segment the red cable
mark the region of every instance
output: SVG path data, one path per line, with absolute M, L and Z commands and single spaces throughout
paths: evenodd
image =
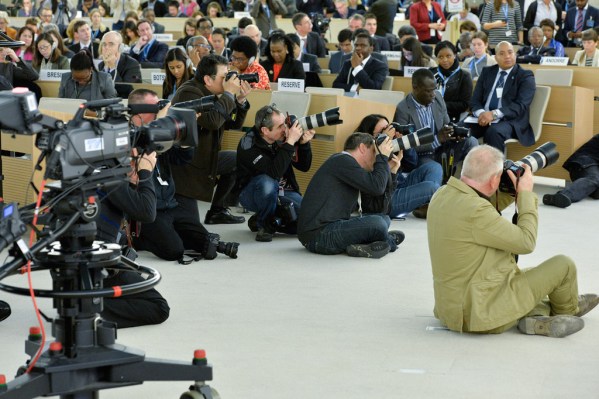
M 31 277 L 31 259 L 27 263 L 27 269 L 29 289 L 35 311 L 41 331 L 42 338 L 41 340 L 41 344 L 35 356 L 25 372 L 29 374 L 43 352 L 46 339 L 45 328 L 37 305 Z M 46 180 L 44 179 L 41 183 L 37 200 L 32 224 L 36 227 L 40 206 L 41 206 L 42 194 L 45 188 Z M 29 247 L 33 245 L 35 231 L 32 227 L 30 234 Z

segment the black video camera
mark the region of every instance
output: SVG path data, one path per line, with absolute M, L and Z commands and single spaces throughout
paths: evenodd
M 534 173 L 538 170 L 543 169 L 555 163 L 559 158 L 559 154 L 556 148 L 556 144 L 552 142 L 547 142 L 536 149 L 530 154 L 519 161 L 515 162 L 507 159 L 504 163 L 504 169 L 500 181 L 499 190 L 506 193 L 515 194 L 516 190 L 507 172 L 508 170 L 513 172 L 515 176 L 519 177 L 521 175 L 525 172 L 524 165 L 526 164 L 530 166 L 532 172 Z
M 227 81 L 233 77 L 236 76 L 241 80 L 250 83 L 258 83 L 259 81 L 259 76 L 257 73 L 241 74 L 240 74 L 235 71 L 229 71 L 225 77 L 225 81 Z

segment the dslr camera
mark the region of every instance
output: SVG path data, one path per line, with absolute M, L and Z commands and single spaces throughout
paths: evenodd
M 241 74 L 240 74 L 235 71 L 229 71 L 225 77 L 225 81 L 227 81 L 233 77 L 236 76 L 241 80 L 250 83 L 258 83 L 259 81 L 259 76 L 257 73 Z
M 393 148 L 391 152 L 396 153 L 402 150 L 406 150 L 428 144 L 432 143 L 434 140 L 434 134 L 429 127 L 425 127 L 411 133 L 404 135 L 400 138 L 392 139 Z M 388 135 L 382 134 L 377 137 L 376 142 L 377 146 L 383 143 L 387 136 Z M 410 124 L 411 125 L 399 125 L 400 129 L 406 131 L 405 127 L 415 126 Z
M 239 243 L 235 242 L 226 242 L 220 241 L 220 235 L 213 233 L 209 233 L 206 238 L 203 251 L 203 257 L 208 260 L 216 259 L 217 253 L 220 253 L 228 256 L 231 258 L 236 259 L 239 245 Z
M 458 126 L 458 125 L 452 122 L 445 126 L 448 126 L 453 128 L 453 133 L 449 135 L 451 136 L 449 137 L 454 138 L 458 140 L 463 140 L 471 136 L 471 133 L 469 128 L 465 127 Z
M 515 162 L 507 159 L 504 163 L 504 169 L 501 178 L 499 188 L 500 191 L 514 195 L 517 189 L 513 186 L 512 181 L 507 173 L 509 169 L 517 176 L 522 175 L 525 171 L 524 166 L 525 164 L 530 166 L 532 172 L 534 173 L 538 170 L 543 169 L 554 164 L 559 158 L 559 154 L 556 148 L 556 144 L 552 142 L 547 142 L 536 149 L 530 154 L 519 161 Z

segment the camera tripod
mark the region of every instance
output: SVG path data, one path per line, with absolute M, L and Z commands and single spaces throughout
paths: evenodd
M 52 333 L 56 339 L 45 350 L 29 373 L 25 373 L 27 365 L 19 368 L 16 378 L 4 386 L 0 385 L 0 399 L 23 399 L 41 396 L 58 396 L 62 399 L 98 399 L 100 390 L 140 384 L 146 381 L 193 381 L 189 391 L 182 394 L 181 399 L 209 399 L 218 398 L 218 394 L 204 382 L 212 379 L 212 367 L 207 363 L 204 350 L 195 350 L 193 361 L 185 362 L 146 358 L 143 351 L 116 344 L 116 325 L 99 317 L 104 297 L 116 297 L 145 291 L 157 285 L 161 277 L 157 270 L 136 263 L 122 256 L 120 245 L 94 241 L 96 234 L 96 224 L 92 220 L 99 215 L 99 207 L 94 201 L 84 200 L 87 196 L 75 194 L 60 202 L 55 208 L 59 219 L 58 228 L 47 236 L 42 238 L 28 250 L 20 238 L 16 241 L 12 251 L 18 253 L 14 260 L 0 269 L 0 280 L 14 272 L 35 256 L 33 270 L 49 270 L 53 281 L 53 290 L 34 290 L 37 297 L 53 298 L 58 317 L 52 321 Z M 102 282 L 108 271 L 133 272 L 149 275 L 145 281 L 120 287 L 103 287 Z M 31 332 L 26 342 L 26 353 L 33 358 L 41 346 L 41 336 Z M 1 290 L 20 295 L 29 295 L 29 290 L 0 283 Z M 25 224 L 16 217 L 11 218 L 12 224 L 7 223 L 12 232 L 23 233 Z M 2 228 L 1 232 L 4 239 L 11 236 L 20 237 Z M 20 229 L 15 228 L 17 221 L 21 223 Z

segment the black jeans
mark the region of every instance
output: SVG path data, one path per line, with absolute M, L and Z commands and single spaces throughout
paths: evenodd
M 170 311 L 167 301 L 158 291 L 153 288 L 149 290 L 135 294 L 123 296 L 118 298 L 104 298 L 104 308 L 101 315 L 104 319 L 116 323 L 118 328 L 124 328 L 161 323 L 168 319 Z M 143 281 L 143 277 L 136 273 L 132 272 L 120 272 L 115 275 L 109 277 L 104 280 L 104 287 L 120 286 Z
M 233 193 L 232 191 L 235 186 L 236 180 L 236 151 L 229 150 L 227 151 L 219 151 L 218 155 L 217 168 L 218 181 L 211 205 L 211 209 L 221 209 L 238 203 L 238 199 L 239 193 Z
M 565 195 L 573 202 L 577 202 L 587 197 L 592 195 L 592 198 L 599 199 L 599 166 L 590 166 L 590 167 L 573 170 L 570 174 L 573 183 L 560 192 Z
M 186 249 L 204 252 L 204 247 L 208 233 L 204 226 L 201 224 L 196 200 L 179 195 L 175 195 L 178 205 L 177 207 L 166 210 L 158 211 L 155 221 L 151 223 L 143 223 L 138 237 L 134 237 L 133 242 L 133 247 L 137 250 L 146 250 L 163 259 L 168 260 L 178 260 L 182 258 L 183 254 Z

